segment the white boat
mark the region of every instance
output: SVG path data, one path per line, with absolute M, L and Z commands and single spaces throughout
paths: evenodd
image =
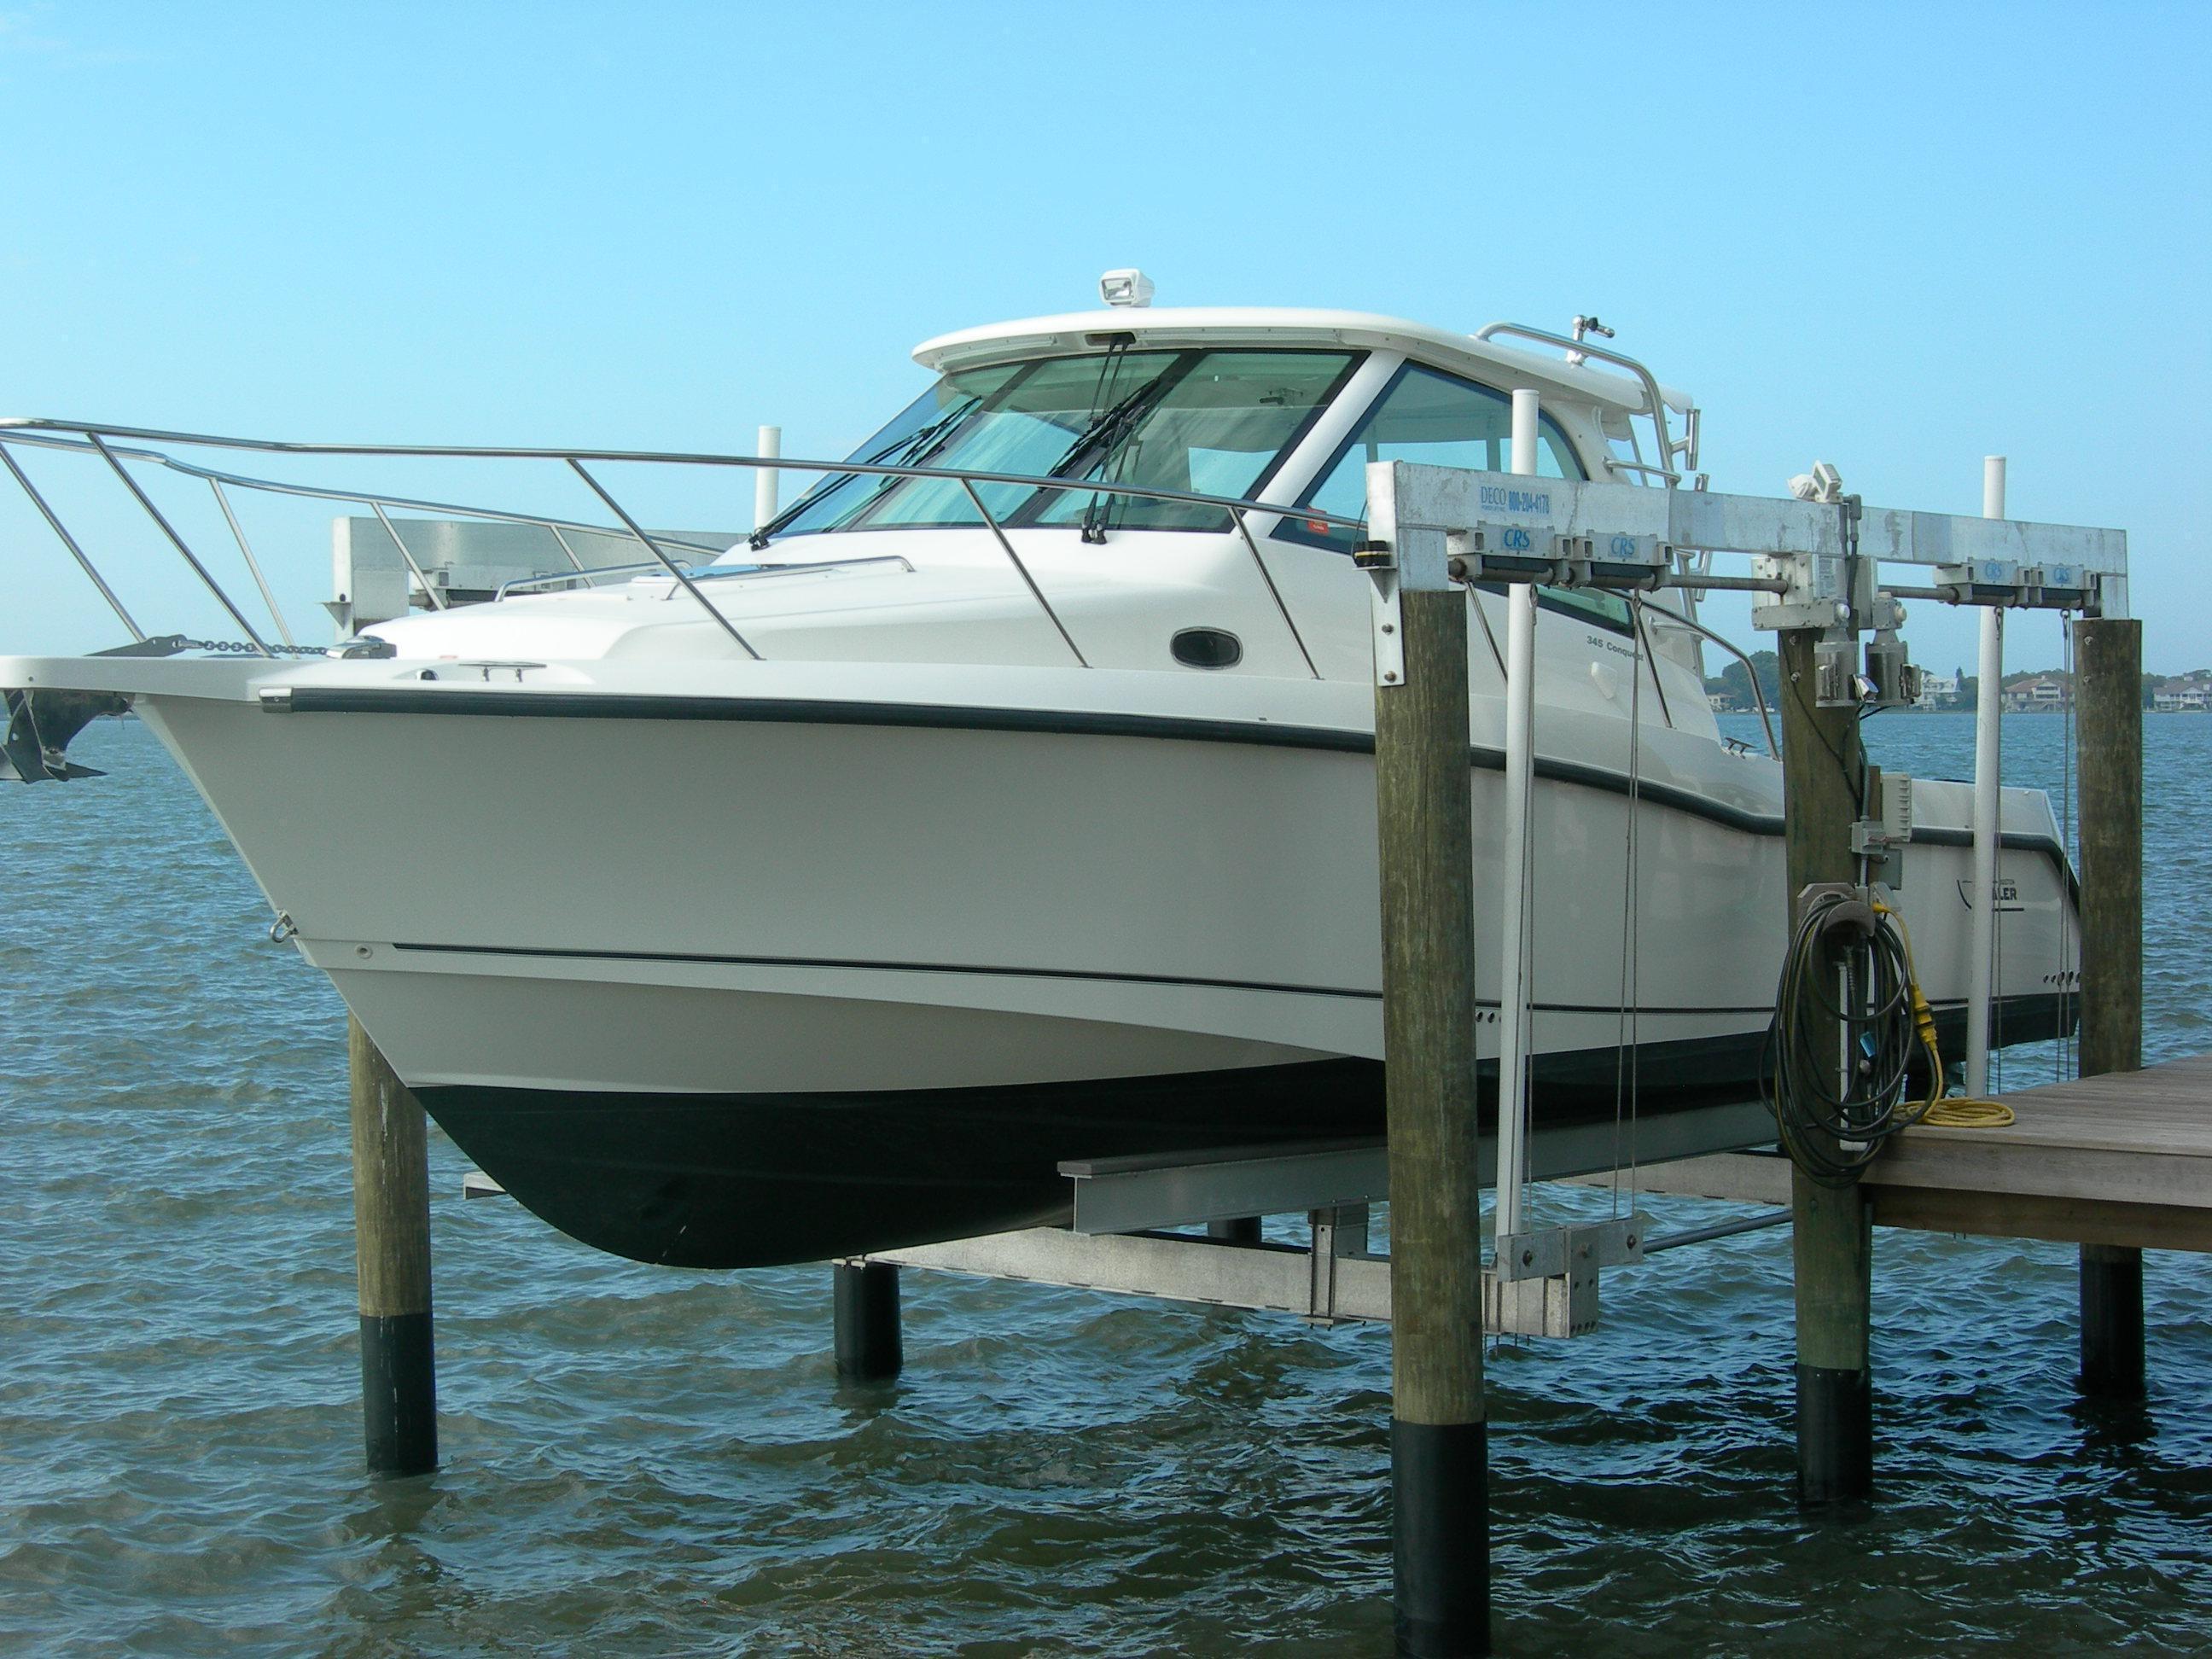
M 545 1220 L 592 1244 L 642 1260 L 716 1267 L 811 1260 L 1051 1221 L 1066 1212 L 1061 1159 L 1377 1135 L 1382 1127 L 1370 584 L 1347 557 L 1374 458 L 1501 468 L 1514 386 L 1542 395 L 1541 471 L 1674 483 L 1694 459 L 1695 410 L 1649 379 L 1406 322 L 1339 311 L 1117 308 L 965 330 L 916 349 L 939 383 L 767 528 L 689 568 L 657 544 L 645 568 L 511 585 L 495 600 L 383 622 L 331 658 L 142 654 L 0 659 L 16 775 L 60 777 L 70 722 L 122 698 L 158 732 L 218 815 L 290 933 L 463 1151 Z M 1634 1044 L 1635 1110 L 1646 1116 L 1756 1095 L 1786 916 L 1780 767 L 1716 726 L 1695 617 L 1608 594 L 1546 591 L 1539 623 L 1533 1046 L 1539 1123 L 1614 1115 Z M 2007 890 L 1997 996 L 2003 1042 L 2047 1038 L 2063 1025 L 2071 878 L 2046 799 L 2016 789 L 2003 802 Z M 1963 1032 L 1970 789 L 1921 781 L 1902 900 L 1950 1048 Z M 1500 864 L 1503 597 L 1469 590 L 1480 1003 L 1495 1011 L 1500 916 L 1522 890 Z M 226 441 L 68 422 L 0 428 L 0 453 L 105 445 L 145 464 Z M 1632 817 L 1643 900 L 1637 929 L 1624 927 Z M 607 471 L 617 453 L 507 453 Z

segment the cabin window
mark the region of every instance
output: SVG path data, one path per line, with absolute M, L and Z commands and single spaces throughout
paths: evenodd
M 1494 471 L 1510 470 L 1511 398 L 1503 392 L 1410 362 L 1401 368 L 1376 404 L 1326 465 L 1298 503 L 1340 517 L 1364 518 L 1366 511 L 1366 465 L 1375 460 L 1392 460 Z M 1609 592 L 1540 588 L 1542 605 L 1621 631 L 1630 629 L 1626 602 Z M 1540 416 L 1537 474 L 1549 477 L 1582 479 L 1587 476 L 1565 433 L 1547 412 Z M 1349 552 L 1355 532 L 1293 516 L 1285 519 L 1275 532 L 1276 536 Z
M 1511 402 L 1507 393 L 1410 362 L 1401 368 L 1376 404 L 1324 467 L 1298 503 L 1340 517 L 1363 519 L 1366 510 L 1366 465 L 1376 460 L 1391 460 L 1497 471 L 1510 471 Z M 1547 413 L 1540 416 L 1537 466 L 1540 476 L 1579 479 L 1586 476 L 1560 428 Z M 1355 534 L 1348 530 L 1291 518 L 1277 534 L 1349 552 Z

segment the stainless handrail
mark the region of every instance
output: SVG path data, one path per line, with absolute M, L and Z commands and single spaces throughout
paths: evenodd
M 1091 665 L 1039 587 L 1010 539 L 986 506 L 973 480 L 963 477 L 960 481 L 963 489 L 983 520 L 1023 583 L 1028 588 L 1080 666 L 1087 668 Z
M 762 660 L 762 655 L 726 617 L 706 599 L 683 568 L 664 553 L 576 457 L 567 457 L 567 465 L 617 517 L 637 540 L 664 566 L 670 575 L 682 585 L 709 617 L 754 660 Z
M 284 480 L 261 478 L 202 467 L 158 451 L 109 445 L 110 452 L 124 459 L 158 465 L 185 476 L 267 494 L 434 514 L 532 526 L 550 531 L 576 568 L 584 568 L 562 537 L 563 530 L 611 536 L 625 533 L 604 526 L 549 516 L 331 486 L 307 485 Z M 90 445 L 15 428 L 21 423 L 0 420 L 0 453 L 15 444 L 78 455 L 94 453 Z M 663 532 L 653 538 L 662 545 L 720 556 L 732 544 L 690 541 Z M 642 562 L 641 568 L 657 568 L 650 562 Z
M 1241 507 L 1231 511 L 1235 525 L 1247 548 L 1261 579 L 1288 629 L 1311 678 L 1319 681 L 1322 677 L 1309 651 L 1249 526 L 1244 511 Z
M 1736 644 L 1697 620 L 1646 599 L 1643 602 L 1645 611 L 1689 629 L 1722 647 L 1745 666 L 1765 733 L 1771 757 L 1780 759 L 1780 748 L 1775 734 L 1771 712 L 1755 665 L 1748 655 Z
M 1225 513 L 1257 560 L 1260 574 L 1310 672 L 1320 678 L 1298 628 L 1256 548 L 1243 515 L 1253 511 L 1280 517 L 1294 511 L 1317 525 L 1358 531 L 1364 521 L 1286 504 L 1092 480 L 890 464 L 677 452 L 505 447 L 302 443 L 33 417 L 0 418 L 0 452 L 12 443 L 82 452 L 87 446 L 46 435 L 58 433 L 79 434 L 105 458 L 264 654 L 267 648 L 197 558 L 122 469 L 106 438 L 290 455 L 560 461 L 579 475 L 650 555 L 750 656 L 760 655 L 663 550 L 663 544 L 722 554 L 726 550 L 648 535 L 581 465 L 585 461 L 704 465 L 950 481 L 962 486 L 1026 586 L 1079 664 L 1090 665 L 1002 527 L 981 501 L 977 483 L 1004 483 L 1057 493 L 1073 491 L 1211 507 Z M 294 496 L 356 501 L 371 506 L 390 532 L 385 505 L 538 525 L 558 533 L 562 527 L 606 533 L 604 527 L 544 518 L 221 473 L 153 451 L 121 451 L 192 476 Z M 441 601 L 395 532 L 392 538 L 434 605 Z
M 548 522 L 544 527 L 550 530 L 564 555 L 568 560 L 574 572 L 583 573 L 586 568 L 569 544 L 559 526 Z
M 242 527 L 220 482 L 210 480 L 210 489 L 231 530 L 245 561 L 286 647 L 296 647 L 298 643 L 293 635 Z
M 96 450 L 161 532 L 169 541 L 262 656 L 272 658 L 275 654 L 186 543 L 95 431 L 88 431 L 85 434 L 92 447 Z
M 1660 705 L 1663 723 L 1672 730 L 1674 724 L 1658 667 L 1658 655 L 1647 627 L 1641 594 L 1632 593 L 1627 596 L 1637 640 Z
M 414 557 L 381 505 L 371 502 L 372 510 L 424 592 L 426 601 L 433 610 L 442 611 L 450 608 L 449 602 L 432 584 L 427 574 Z
M 1485 343 L 1504 335 L 1559 347 L 1571 353 L 1609 362 L 1630 372 L 1641 381 L 1648 401 L 1648 413 L 1654 423 L 1660 444 L 1659 467 L 1654 470 L 1641 462 L 1623 464 L 1634 470 L 1661 471 L 1670 489 L 1678 484 L 1681 475 L 1673 465 L 1679 450 L 1669 431 L 1664 392 L 1650 370 L 1639 361 L 1585 337 L 1579 340 L 1533 326 L 1507 322 L 1494 322 L 1477 330 L 1474 337 Z M 1696 459 L 1693 439 L 1685 439 L 1692 445 L 1686 458 L 1694 469 Z
M 129 428 L 40 417 L 0 417 L 0 444 L 46 432 L 94 433 L 131 440 L 282 454 L 374 458 L 569 460 L 718 466 L 1012 484 L 1064 492 L 1093 493 L 1215 507 L 1225 513 L 1239 508 L 1279 516 L 1291 514 L 1335 528 L 1364 529 L 1364 520 L 1291 504 L 1061 477 L 854 461 L 734 455 L 712 452 L 651 451 L 532 447 L 337 444 L 240 438 L 155 428 Z M 360 490 L 308 489 L 280 483 L 226 477 L 227 482 L 356 500 L 364 499 Z M 570 525 L 571 528 L 605 530 L 604 526 Z
M 0 445 L 0 459 L 96 588 L 138 643 L 149 639 L 43 495 L 39 492 L 4 445 Z

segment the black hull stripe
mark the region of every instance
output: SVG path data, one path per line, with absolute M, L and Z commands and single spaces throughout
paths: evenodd
M 721 966 L 815 969 L 932 973 L 980 977 L 1003 977 L 1164 986 L 1182 988 L 1220 988 L 1381 1002 L 1380 989 L 1347 988 L 1199 976 L 999 965 L 794 957 L 499 946 L 398 942 L 392 947 L 398 951 L 578 960 L 646 962 Z M 1638 1011 L 1645 1015 L 1771 1015 L 1771 1006 L 1719 1007 L 1645 1007 Z M 1543 1012 L 1618 1014 L 1618 1006 L 1535 1002 L 1531 1010 Z M 1498 1007 L 1494 1000 L 1479 1000 L 1478 1007 Z
M 1372 755 L 1372 733 L 1323 727 L 1106 711 L 1071 711 L 850 701 L 563 692 L 299 686 L 292 689 L 286 703 L 293 712 L 828 725 L 1123 737 Z M 1785 830 L 1783 817 L 1751 811 L 1667 783 L 1631 780 L 1605 769 L 1539 756 L 1534 769 L 1537 776 L 1646 800 L 1753 835 L 1780 837 Z M 2064 866 L 2063 848 L 2050 836 L 2013 831 L 2001 836 L 2003 848 L 2041 852 Z M 1972 845 L 1970 830 L 1929 828 L 1915 830 L 1915 840 L 1932 845 Z M 1470 748 L 1470 763 L 1475 769 L 1504 770 L 1503 750 L 1477 744 Z
M 398 942 L 391 948 L 409 953 L 763 968 L 789 968 L 932 973 L 980 977 L 1005 977 L 1239 990 L 1380 1002 L 1381 991 L 1207 977 L 1000 965 L 776 956 Z M 1634 1012 L 1642 1016 L 1700 1017 L 1742 1016 L 1771 1017 L 1771 1005 L 1684 1006 L 1642 1005 Z M 1538 1002 L 1530 1004 L 1533 1012 L 1618 1016 L 1619 1006 Z M 2038 1004 L 2049 1000 L 2048 994 L 2027 994 L 1997 1000 L 1998 1008 Z M 1931 1006 L 1940 1009 L 1964 1006 L 1962 1000 L 1936 1000 Z M 1496 1000 L 1478 999 L 1477 1007 L 1497 1009 Z

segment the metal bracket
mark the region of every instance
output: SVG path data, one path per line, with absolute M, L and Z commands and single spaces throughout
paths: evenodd
M 1371 623 L 1375 680 L 1377 686 L 1390 687 L 1403 684 L 1404 674 L 1401 611 L 1398 570 L 1394 552 L 1388 541 L 1367 540 L 1355 544 L 1352 556 L 1355 566 L 1366 573 L 1371 580 Z
M 1966 562 L 1936 567 L 1934 586 L 1952 603 L 1986 605 L 2011 606 L 2025 604 L 2027 592 L 2021 567 L 2015 561 L 1986 557 Z
M 1661 537 L 1619 532 L 1601 539 L 1595 535 L 1547 532 L 1539 527 L 1485 521 L 1468 530 L 1449 532 L 1446 538 L 1452 576 L 1470 582 L 1511 583 L 1529 581 L 1570 589 L 1585 588 L 1656 590 L 1664 584 L 1675 550 Z
M 1340 1308 L 1340 1264 L 1348 1261 L 1370 1261 L 1370 1208 L 1364 1204 L 1311 1210 L 1309 1213 L 1311 1244 L 1308 1257 L 1310 1288 L 1309 1322 L 1322 1325 L 1336 1325 L 1352 1316 Z
M 1513 1281 L 1486 1273 L 1483 1276 L 1484 1328 L 1487 1334 L 1563 1338 L 1590 1334 L 1599 1323 L 1599 1276 L 1595 1266 L 1584 1267 L 1561 1276 Z
M 1856 684 L 1858 653 L 1856 637 L 1838 628 L 1814 643 L 1814 702 L 1819 708 L 1857 707 L 1861 701 Z
M 1635 1212 L 1602 1223 L 1503 1236 L 1498 1240 L 1493 1271 L 1484 1276 L 1485 1328 L 1501 1334 L 1567 1337 L 1587 1334 L 1598 1325 L 1600 1273 L 1603 1267 L 1642 1263 L 1648 1230 L 1646 1216 Z
M 1402 686 L 1405 678 L 1401 593 L 1405 591 L 1443 592 L 1452 586 L 1456 574 L 1442 532 L 1413 527 L 1402 532 L 1396 544 L 1380 538 L 1356 543 L 1352 556 L 1355 566 L 1368 574 L 1373 585 L 1371 609 L 1376 682 L 1379 688 Z
M 1647 1218 L 1638 1212 L 1601 1223 L 1502 1235 L 1496 1241 L 1494 1261 L 1498 1278 L 1509 1281 L 1559 1277 L 1584 1266 L 1593 1268 L 1641 1263 Z

